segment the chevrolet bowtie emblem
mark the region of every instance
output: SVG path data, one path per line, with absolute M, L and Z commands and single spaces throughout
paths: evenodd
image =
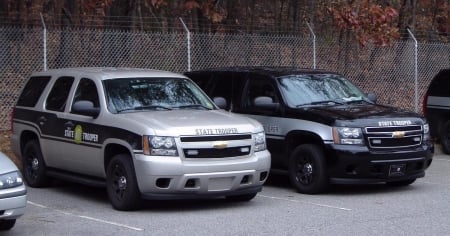
M 228 145 L 228 143 L 224 141 L 218 141 L 213 143 L 213 147 L 217 149 L 223 149 L 227 147 Z
M 405 132 L 403 131 L 396 131 L 392 133 L 392 138 L 403 138 L 405 136 Z

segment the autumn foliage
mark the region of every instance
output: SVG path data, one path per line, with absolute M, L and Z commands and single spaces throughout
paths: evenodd
M 56 27 L 66 27 L 67 22 L 71 23 L 73 27 L 119 27 L 132 30 L 171 31 L 179 22 L 179 18 L 184 18 L 190 29 L 203 33 L 232 32 L 258 33 L 289 32 L 299 35 L 309 33 L 307 24 L 313 25 L 316 34 L 322 34 L 325 38 L 338 29 L 340 34 L 350 35 L 363 46 L 370 43 L 379 46 L 385 46 L 405 35 L 407 28 L 414 30 L 428 40 L 448 42 L 450 38 L 450 2 L 445 0 L 402 1 L 384 0 L 276 0 L 160 0 L 40 0 L 27 1 L 10 0 L 1 0 L 0 5 L 0 24 L 11 24 L 23 26 L 41 26 L 41 15 L 46 22 Z
M 395 24 L 395 21 L 398 16 L 398 10 L 388 6 L 383 7 L 383 6 L 365 1 L 359 2 L 348 5 L 343 5 L 339 7 L 327 9 L 332 14 L 336 24 L 340 30 L 350 30 L 354 32 L 359 43 L 363 46 L 370 42 L 380 46 L 388 46 L 392 40 L 399 38 L 399 34 L 398 29 Z

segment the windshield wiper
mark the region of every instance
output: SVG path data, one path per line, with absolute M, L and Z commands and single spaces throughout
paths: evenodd
M 372 102 L 364 99 L 360 99 L 362 100 L 354 100 L 346 101 L 347 104 L 358 103 L 366 103 L 373 104 Z
M 323 105 L 321 104 L 330 105 L 343 105 L 344 103 L 340 101 L 332 100 L 325 100 L 321 101 L 318 101 L 302 104 L 297 105 L 296 107 L 306 106 L 313 105 Z
M 189 105 L 184 105 L 176 107 L 177 108 L 181 109 L 188 108 L 201 108 L 209 110 L 211 109 L 201 104 L 191 104 Z
M 128 108 L 116 111 L 119 113 L 126 111 L 130 111 L 145 110 L 154 110 L 152 109 L 159 110 L 159 109 L 166 110 L 171 110 L 171 108 L 159 105 L 150 105 L 146 106 L 141 106 Z

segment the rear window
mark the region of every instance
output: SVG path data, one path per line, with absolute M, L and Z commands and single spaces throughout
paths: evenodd
M 50 80 L 51 76 L 40 76 L 38 77 L 31 77 L 26 84 L 18 100 L 17 105 L 17 106 L 34 107 L 39 99 L 46 86 Z

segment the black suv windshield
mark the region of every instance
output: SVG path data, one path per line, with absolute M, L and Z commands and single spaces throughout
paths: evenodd
M 303 75 L 291 75 L 278 78 L 281 90 L 289 107 L 297 107 L 307 105 L 319 105 L 328 104 L 332 105 L 358 101 L 369 101 L 366 97 L 359 89 L 346 79 L 344 77 L 334 74 L 307 74 Z
M 118 113 L 127 111 L 158 110 L 185 109 L 214 109 L 215 107 L 208 97 L 194 84 L 188 80 L 176 78 L 120 78 L 103 81 L 108 105 L 108 109 L 113 113 Z

